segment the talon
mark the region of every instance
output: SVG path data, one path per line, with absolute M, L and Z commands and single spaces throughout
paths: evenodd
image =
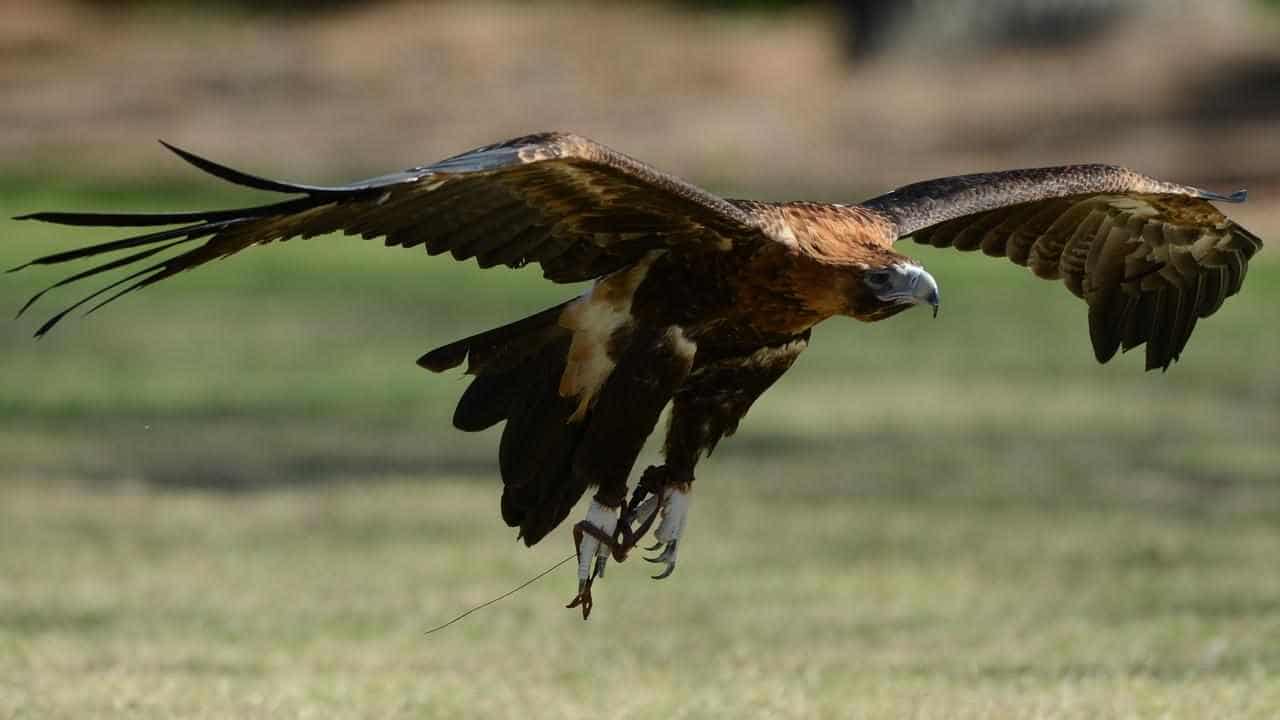
M 676 565 L 676 559 L 678 551 L 678 540 L 672 540 L 665 548 L 661 554 L 653 558 L 643 558 L 647 561 L 657 563 L 666 563 L 666 568 L 659 575 L 653 576 L 653 579 L 664 579 L 673 573 Z
M 659 573 L 650 577 L 660 580 L 670 577 L 676 568 L 679 543 L 685 529 L 690 502 L 688 483 L 647 488 L 638 488 L 629 505 L 621 509 L 607 506 L 593 500 L 585 518 L 574 526 L 574 541 L 579 567 L 578 592 L 566 608 L 581 608 L 583 619 L 587 620 L 593 607 L 592 584 L 595 579 L 605 577 L 609 555 L 619 562 L 626 559 L 628 551 L 637 545 L 637 541 L 653 526 L 655 543 L 644 550 L 657 555 L 642 557 L 648 562 L 664 565 Z
M 580 581 L 578 593 L 566 607 L 568 609 L 581 606 L 583 619 L 587 620 L 591 611 L 593 603 L 591 593 L 591 579 L 584 581 Z
M 631 513 L 629 513 L 626 519 L 629 524 L 634 522 L 634 526 L 638 527 L 648 520 L 653 513 L 657 511 L 659 500 L 658 496 L 650 495 L 643 500 Z
M 628 553 L 649 530 L 656 519 L 662 501 L 656 496 L 650 495 L 629 510 L 625 511 L 620 519 L 614 538 L 613 557 L 620 562 L 624 561 Z

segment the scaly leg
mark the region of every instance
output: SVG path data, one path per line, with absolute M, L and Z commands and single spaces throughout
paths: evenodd
M 566 608 L 581 607 L 584 620 L 588 618 L 593 604 L 591 588 L 595 579 L 604 577 L 610 554 L 618 562 L 624 561 L 628 553 L 659 519 L 655 537 L 658 543 L 649 550 L 663 549 L 659 556 L 645 559 L 651 562 L 666 563 L 666 568 L 653 579 L 664 579 L 674 571 L 679 540 L 685 528 L 690 500 L 691 479 L 672 482 L 670 469 L 665 466 L 654 466 L 646 470 L 629 503 L 622 509 L 607 505 L 593 497 L 585 519 L 574 525 L 573 534 L 578 563 L 578 592 Z
M 675 571 L 679 543 L 686 526 L 689 507 L 691 503 L 690 484 L 680 483 L 664 488 L 661 504 L 661 520 L 654 534 L 656 543 L 646 550 L 655 551 L 661 549 L 661 553 L 654 557 L 645 557 L 645 561 L 666 564 L 664 570 L 652 579 L 665 579 Z
M 567 608 L 581 607 L 584 620 L 588 618 L 592 607 L 591 587 L 595 578 L 604 576 L 608 558 L 614 544 L 613 539 L 618 523 L 618 508 L 612 508 L 592 499 L 585 519 L 574 526 L 573 533 L 578 562 L 578 592 Z
M 647 550 L 653 551 L 661 549 L 660 554 L 651 558 L 645 557 L 646 561 L 665 564 L 666 568 L 653 579 L 664 579 L 674 572 L 680 539 L 686 526 L 691 497 L 692 476 L 686 473 L 676 474 L 669 465 L 650 467 L 645 471 L 636 494 L 649 493 L 639 504 L 633 497 L 632 505 L 625 517 L 629 521 L 623 525 L 628 531 L 632 530 L 631 522 L 637 523 L 636 528 L 629 539 L 628 549 L 646 533 L 655 516 L 660 515 L 661 519 L 654 534 L 657 543 Z

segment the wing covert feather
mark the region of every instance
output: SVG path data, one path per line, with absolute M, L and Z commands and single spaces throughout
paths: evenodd
M 249 175 L 166 145 L 184 160 L 227 181 L 261 190 L 303 195 L 285 202 L 241 209 L 164 214 L 37 213 L 20 218 L 75 225 L 118 226 L 183 225 L 172 229 L 37 258 L 26 265 L 53 264 L 144 245 L 204 241 L 147 269 L 138 288 L 258 244 L 337 233 L 384 239 L 387 246 L 423 247 L 432 255 L 448 252 L 458 260 L 475 259 L 481 266 L 541 264 L 544 274 L 556 283 L 589 280 L 623 268 L 654 249 L 692 253 L 723 251 L 737 244 L 770 241 L 769 233 L 747 209 L 587 139 L 567 133 L 542 133 L 479 148 L 433 164 L 350 184 L 325 187 L 280 182 Z M 120 267 L 116 260 L 73 276 L 80 279 Z M 43 335 L 60 316 L 38 330 Z

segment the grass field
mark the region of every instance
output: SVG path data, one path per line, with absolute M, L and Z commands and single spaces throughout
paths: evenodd
M 940 281 L 945 305 L 938 321 L 919 311 L 871 327 L 837 319 L 819 328 L 810 351 L 703 467 L 680 569 L 664 584 L 647 580 L 651 567 L 635 561 L 610 569 L 590 623 L 561 608 L 575 585 L 568 566 L 502 603 L 428 638 L 421 631 L 532 576 L 571 552 L 567 528 L 528 552 L 497 517 L 496 434 L 462 435 L 448 425 L 463 380 L 424 373 L 412 360 L 436 344 L 549 305 L 574 291 L 540 282 L 536 272 L 485 272 L 370 242 L 332 238 L 261 249 L 148 290 L 34 343 L 27 336 L 67 292 L 0 330 L 0 717 L 870 717 L 1274 717 L 1280 710 L 1280 336 L 1280 254 L 1266 250 L 1251 269 L 1244 293 L 1199 327 L 1181 363 L 1166 374 L 1142 372 L 1140 352 L 1099 368 L 1091 357 L 1083 305 L 1064 290 L 995 260 L 908 248 Z M 142 187 L 111 193 L 71 186 L 40 192 L 0 187 L 0 215 L 50 208 L 164 208 L 243 202 L 245 195 Z M 0 257 L 6 267 L 102 234 L 7 222 Z M 63 276 L 38 268 L 2 277 L 0 301 L 15 310 L 29 293 Z

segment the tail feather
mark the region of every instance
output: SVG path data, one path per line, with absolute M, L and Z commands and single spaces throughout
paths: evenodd
M 559 325 L 558 320 L 567 302 L 521 320 L 432 350 L 417 361 L 420 366 L 439 372 L 467 362 L 467 372 L 476 375 L 460 399 L 453 418 L 454 426 L 465 431 L 480 431 L 505 421 L 499 451 L 499 465 L 504 484 L 501 506 L 504 522 L 520 529 L 520 538 L 529 546 L 537 542 L 564 519 L 588 487 L 587 481 L 574 471 L 574 460 L 591 417 L 570 423 L 578 404 L 576 399 L 560 397 L 559 388 L 571 340 L 569 331 Z
M 450 343 L 425 353 L 417 361 L 417 365 L 434 372 L 442 372 L 468 361 L 467 373 L 475 375 L 510 370 L 557 336 L 568 332 L 558 326 L 559 316 L 571 300 L 509 324 Z
M 568 337 L 547 347 L 523 369 L 522 391 L 512 399 L 500 444 L 499 461 L 504 488 L 501 504 L 503 519 L 509 526 L 520 527 L 520 537 L 526 545 L 533 546 L 563 520 L 587 488 L 587 480 L 573 471 L 574 459 L 589 420 L 569 422 L 577 404 L 574 399 L 559 397 L 558 385 L 569 343 Z
M 507 419 L 513 403 L 519 399 L 527 373 L 518 369 L 512 371 L 479 375 L 473 379 L 459 400 L 452 420 L 454 427 L 465 432 L 477 432 L 485 430 Z

